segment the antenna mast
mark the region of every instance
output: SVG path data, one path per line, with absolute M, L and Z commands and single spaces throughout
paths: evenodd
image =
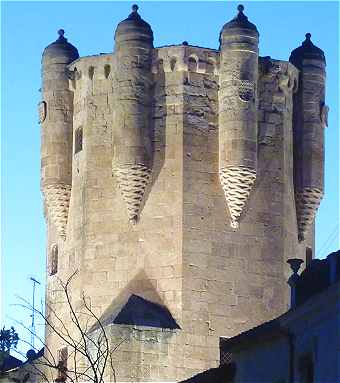
M 40 286 L 40 282 L 35 279 L 34 277 L 30 277 L 30 279 L 33 283 L 32 303 L 32 312 L 31 316 L 32 320 L 31 325 L 31 344 L 34 350 L 35 347 L 34 342 L 36 332 L 35 331 L 35 290 L 36 284 L 39 284 Z

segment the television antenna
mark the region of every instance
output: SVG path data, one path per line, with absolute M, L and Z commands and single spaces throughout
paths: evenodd
M 40 285 L 40 282 L 33 277 L 30 277 L 30 281 L 31 280 L 33 284 L 32 301 L 32 310 L 31 319 L 32 317 L 31 326 L 31 344 L 33 349 L 35 349 L 34 343 L 36 331 L 35 333 L 35 294 L 36 284 Z

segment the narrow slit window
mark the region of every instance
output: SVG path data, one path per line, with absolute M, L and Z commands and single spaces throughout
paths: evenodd
M 176 66 L 177 60 L 174 56 L 172 59 L 171 57 L 170 63 L 170 67 L 172 72 L 176 70 Z
M 75 134 L 75 147 L 74 154 L 76 154 L 81 151 L 82 151 L 83 147 L 83 131 L 82 127 L 80 127 L 76 129 Z
M 206 73 L 210 74 L 214 74 L 215 66 L 213 61 L 212 60 L 208 60 L 206 64 Z
M 197 62 L 195 58 L 193 57 L 189 57 L 188 64 L 188 71 L 191 72 L 196 72 L 197 70 Z
M 76 90 L 77 85 L 77 81 L 80 77 L 80 75 L 76 67 L 75 67 L 73 72 L 70 72 L 70 79 L 72 86 L 73 90 Z
M 94 68 L 95 67 L 91 66 L 89 68 L 88 75 L 89 73 L 89 77 L 92 81 L 93 80 L 94 74 Z
M 67 372 L 68 368 L 67 364 L 68 358 L 68 351 L 67 347 L 64 347 L 59 350 L 58 351 L 58 381 L 61 382 L 66 382 L 67 378 Z
M 105 65 L 104 68 L 104 75 L 106 79 L 108 79 L 111 71 L 111 69 L 110 65 Z
M 164 72 L 164 63 L 162 59 L 161 58 L 158 62 L 158 72 L 160 73 Z
M 49 274 L 50 276 L 55 275 L 58 271 L 58 246 L 59 245 L 55 244 L 51 246 L 50 259 L 49 265 L 50 264 L 49 270 Z

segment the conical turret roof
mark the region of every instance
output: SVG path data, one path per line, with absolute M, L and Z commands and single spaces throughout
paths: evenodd
M 289 61 L 293 64 L 299 69 L 301 69 L 303 59 L 311 59 L 323 61 L 326 62 L 325 58 L 324 53 L 321 49 L 314 45 L 311 40 L 311 35 L 312 34 L 308 33 L 305 36 L 306 38 L 304 42 L 303 41 L 301 46 L 293 50 L 290 56 Z
M 128 17 L 124 20 L 119 23 L 115 32 L 115 41 L 118 42 L 133 40 L 139 40 L 151 43 L 153 43 L 153 32 L 150 25 L 145 21 L 141 17 L 138 12 L 139 7 L 135 3 L 132 7 L 132 11 Z
M 238 12 L 237 16 L 223 26 L 221 33 L 228 32 L 230 29 L 230 33 L 233 29 L 248 29 L 252 31 L 258 32 L 257 28 L 253 23 L 249 22 L 248 17 L 244 15 L 243 10 L 244 12 L 244 6 L 240 4 L 237 8 Z
M 79 58 L 79 54 L 77 48 L 70 44 L 64 36 L 65 31 L 61 28 L 58 32 L 59 36 L 57 40 L 46 47 L 43 53 L 43 62 L 50 61 L 54 61 L 57 59 L 57 64 L 68 64 L 75 60 Z

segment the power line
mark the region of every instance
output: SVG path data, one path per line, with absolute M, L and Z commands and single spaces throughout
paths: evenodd
M 320 256 L 322 257 L 326 256 L 329 250 L 328 249 L 330 248 L 337 238 L 337 231 L 331 240 L 328 245 L 325 249 L 323 254 Z
M 334 228 L 322 245 L 318 250 L 317 252 L 317 256 L 320 257 L 321 252 L 322 253 L 329 248 L 330 245 L 332 244 L 338 233 L 339 226 L 339 222 Z

